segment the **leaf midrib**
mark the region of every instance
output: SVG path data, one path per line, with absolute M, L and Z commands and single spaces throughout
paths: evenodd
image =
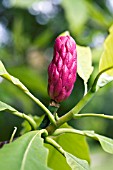
M 25 164 L 29 150 L 32 143 L 35 138 L 38 134 L 39 133 L 38 131 L 34 137 L 33 135 L 33 137 L 30 141 L 26 149 L 23 157 L 21 166 L 20 170 L 24 170 Z
M 113 141 L 110 142 L 105 139 L 104 139 L 100 137 L 101 138 L 98 137 L 99 140 L 102 144 L 103 142 L 108 144 L 112 147 L 113 147 L 113 143 L 110 143 Z
M 82 167 L 82 168 L 87 170 L 85 166 L 79 162 L 78 161 L 78 160 L 73 158 L 73 156 L 71 154 L 67 154 L 70 155 L 71 159 L 73 159 L 77 164 L 77 165 Z M 80 160 L 83 161 L 85 163 L 86 163 L 88 162 L 84 160 Z M 74 157 L 76 158 L 75 156 Z M 78 157 L 78 159 L 79 159 L 79 158 Z

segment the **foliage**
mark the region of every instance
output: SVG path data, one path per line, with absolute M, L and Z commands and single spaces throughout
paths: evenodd
M 1 4 L 5 19 L 0 16 L 1 21 L 0 24 L 7 25 L 8 31 L 8 35 L 11 39 L 6 42 L 0 42 L 0 96 L 0 128 L 2 124 L 2 120 L 6 121 L 6 125 L 9 117 L 14 114 L 14 120 L 12 119 L 13 124 L 10 130 L 10 127 L 6 134 L 4 133 L 5 125 L 2 126 L 4 130 L 0 130 L 1 132 L 3 142 L 1 142 L 0 146 L 3 146 L 0 151 L 0 168 L 5 170 L 12 169 L 30 170 L 41 169 L 63 169 L 67 170 L 71 169 L 90 170 L 90 158 L 88 144 L 86 140 L 86 137 L 93 139 L 99 142 L 103 150 L 113 155 L 113 139 L 101 135 L 89 130 L 77 130 L 76 128 L 78 120 L 82 122 L 82 117 L 100 117 L 104 119 L 113 119 L 113 116 L 109 115 L 107 102 L 107 98 L 105 101 L 107 114 L 87 113 L 81 114 L 84 105 L 91 106 L 87 104 L 94 95 L 100 93 L 100 88 L 107 89 L 106 83 L 107 84 L 113 80 L 113 54 L 112 50 L 113 38 L 113 24 L 110 28 L 112 21 L 112 17 L 104 2 L 91 1 L 63 0 L 56 5 L 54 1 L 49 1 L 56 12 L 51 14 L 49 10 L 44 13 L 41 10 L 37 12 L 35 7 L 43 5 L 47 1 L 37 1 L 31 0 L 27 1 L 17 0 L 18 1 L 11 0 L 9 4 L 6 4 L 4 0 Z M 54 38 L 60 33 L 68 29 L 76 40 L 77 44 L 78 62 L 78 79 L 71 97 L 65 102 L 62 105 L 58 112 L 59 117 L 53 115 L 47 107 L 49 99 L 46 91 L 47 81 L 47 66 L 51 59 L 51 54 Z M 23 119 L 21 131 L 19 129 L 12 143 L 12 139 L 15 134 L 15 132 L 10 135 L 13 126 L 16 126 L 17 119 L 16 116 Z M 50 124 L 44 129 L 40 129 L 40 124 L 43 118 L 41 114 L 46 114 L 50 120 Z M 96 42 L 98 36 L 106 37 L 104 44 L 104 48 L 102 48 L 103 43 Z M 93 128 L 91 121 L 86 121 L 86 124 Z M 91 55 L 94 50 L 97 57 Z M 82 127 L 77 126 L 81 129 L 85 127 L 83 123 Z M 107 35 L 107 31 L 110 26 L 108 37 Z M 71 126 L 65 124 L 70 122 Z M 85 89 L 85 93 L 83 97 L 84 87 Z M 7 119 L 3 116 L 7 114 Z M 100 127 L 100 122 L 96 122 Z M 100 51 L 102 51 L 101 58 L 100 55 Z M 96 70 L 99 65 L 99 71 Z M 93 76 L 94 81 L 90 83 L 92 80 Z M 105 125 L 102 124 L 103 130 Z M 9 139 L 8 134 L 12 137 Z M 21 127 L 21 123 L 17 126 Z M 4 142 L 4 139 L 8 140 Z M 10 143 L 5 145 L 4 143 Z
M 65 154 L 67 162 L 70 166 L 72 170 L 77 169 L 81 170 L 88 169 L 89 169 L 88 163 L 84 160 L 85 161 L 82 161 L 77 158 L 71 154 L 70 154 L 66 152 Z
M 8 145 L 7 145 L 1 149 L 0 156 L 0 167 L 3 169 L 13 169 L 11 170 L 19 169 L 17 170 L 33 169 L 35 169 L 34 170 L 38 168 L 40 169 L 49 170 L 51 169 L 47 167 L 47 159 L 48 151 L 43 145 L 43 139 L 41 139 L 41 131 L 32 131 L 20 137 L 19 139 L 12 143 Z M 8 158 L 6 160 L 4 157 L 4 156 Z
M 89 150 L 85 137 L 78 134 L 74 134 L 74 135 L 70 133 L 66 134 L 65 133 L 63 134 L 58 136 L 54 136 L 54 140 L 67 151 L 66 152 L 73 154 L 76 158 L 77 157 L 81 159 L 87 160 L 87 162 L 90 162 L 89 151 Z M 63 156 L 58 153 L 58 151 L 53 148 L 49 145 L 45 144 L 47 145 L 45 145 L 49 150 L 48 165 L 52 168 L 56 170 L 60 167 L 62 169 L 64 169 L 65 167 L 66 170 L 71 169 L 66 165 L 66 161 Z M 66 127 L 70 128 L 66 123 L 62 128 Z M 71 146 L 70 144 L 71 142 Z M 84 153 L 83 151 L 84 149 Z M 57 165 L 56 163 L 57 161 Z
M 84 80 L 84 84 L 86 89 L 85 88 L 85 93 L 87 93 L 87 83 L 89 78 L 92 73 L 93 69 L 92 62 L 91 64 L 92 60 L 92 56 L 91 51 L 89 47 L 83 47 L 77 46 L 78 62 L 78 68 L 77 68 L 79 76 Z M 87 59 L 87 63 L 86 61 Z
M 109 67 L 112 67 L 113 59 L 113 54 L 112 45 L 111 45 L 113 41 L 113 26 L 112 26 L 109 31 L 110 31 L 110 35 L 106 38 L 104 45 L 104 51 L 101 57 L 100 61 L 99 70 L 100 72 L 105 69 Z M 111 76 L 113 76 L 113 71 L 111 70 L 109 71 L 106 72 L 106 73 Z

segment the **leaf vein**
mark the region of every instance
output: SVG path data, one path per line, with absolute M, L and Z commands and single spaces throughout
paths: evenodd
M 27 155 L 29 151 L 31 145 L 33 141 L 37 135 L 38 134 L 40 134 L 38 133 L 40 132 L 36 133 L 35 137 L 34 135 L 33 137 L 29 143 L 27 147 L 23 157 L 21 166 L 20 170 L 25 170 L 24 167 L 25 167 L 25 163 L 27 158 Z

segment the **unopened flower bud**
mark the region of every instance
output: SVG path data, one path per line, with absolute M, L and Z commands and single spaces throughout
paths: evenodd
M 59 103 L 63 101 L 68 98 L 71 93 L 74 86 L 74 82 L 76 81 L 77 65 L 77 57 L 76 44 L 73 38 L 68 34 L 69 35 L 61 35 L 56 38 L 54 46 L 54 54 L 53 59 L 50 64 L 48 68 L 48 93 L 51 99 Z

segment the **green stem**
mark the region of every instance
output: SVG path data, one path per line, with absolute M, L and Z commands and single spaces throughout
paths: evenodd
M 97 140 L 97 136 L 96 138 L 94 131 L 83 131 L 70 128 L 62 128 L 58 129 L 51 135 L 55 136 L 62 135 L 60 134 L 67 133 L 71 133 L 78 134 L 84 136 L 90 137 L 96 140 Z M 88 132 L 89 132 L 89 133 L 88 134 Z
M 89 91 L 79 102 L 76 106 L 63 116 L 58 120 L 57 125 L 59 126 L 66 122 L 70 120 L 74 117 L 74 115 L 79 113 L 83 107 L 87 104 L 94 95 L 96 93 L 92 93 L 92 91 Z
M 79 102 L 74 108 L 67 113 L 61 117 L 59 119 L 56 123 L 56 127 L 53 125 L 52 124 L 47 127 L 46 129 L 50 135 L 51 134 L 57 129 L 55 128 L 58 128 L 59 127 L 66 122 L 70 120 L 74 117 L 74 115 L 79 113 L 84 106 L 89 102 L 94 95 L 95 93 L 90 90 Z
M 70 128 L 59 128 L 61 129 L 56 129 L 54 133 L 51 135 L 56 136 L 58 136 L 65 133 L 74 133 L 82 135 L 84 135 L 84 132 L 82 131 Z
M 14 127 L 14 130 L 11 136 L 9 143 L 11 143 L 13 140 L 17 130 L 17 127 Z
M 49 109 L 50 111 L 54 116 L 55 118 L 55 120 L 57 120 L 56 117 L 56 113 L 58 109 L 60 106 L 59 104 L 52 100 L 51 100 L 48 107 L 48 111 Z M 46 114 L 43 120 L 39 126 L 38 129 L 43 129 L 47 127 L 50 123 L 50 121 L 47 115 Z
M 17 116 L 23 118 L 28 121 L 30 125 L 33 130 L 36 130 L 37 126 L 35 121 L 29 116 L 23 113 L 16 111 L 12 112 L 9 113 L 13 113 L 12 114 Z
M 41 103 L 39 99 L 38 99 L 30 93 L 28 89 L 21 83 L 19 79 L 16 78 L 11 75 L 6 71 L 6 74 L 1 75 L 2 77 L 6 79 L 10 82 L 14 84 L 16 86 L 23 91 L 24 91 L 24 93 L 28 95 L 33 101 L 45 111 L 48 116 L 51 123 L 56 124 L 56 122 L 53 115 L 52 114 L 45 106 L 42 102 Z
M 102 73 L 113 68 L 113 66 L 110 67 L 106 69 L 105 69 L 98 74 L 93 84 L 91 89 L 90 90 L 80 101 L 75 107 L 63 116 L 57 121 L 57 125 L 58 127 L 62 125 L 64 123 L 70 120 L 74 117 L 75 117 L 75 114 L 78 114 L 83 107 L 87 104 L 97 91 L 96 86 L 97 86 L 97 82 L 99 78 Z
M 65 157 L 65 152 L 61 146 L 55 141 L 51 138 L 50 137 L 46 137 L 45 139 L 45 143 L 47 143 L 51 145 L 56 149 Z
M 57 124 L 56 127 L 52 125 L 51 125 L 46 128 L 49 134 L 52 134 L 55 130 L 55 129 L 59 127 L 66 122 L 70 120 L 74 117 L 75 117 L 75 114 L 78 114 L 81 110 L 91 99 L 97 91 L 99 88 L 99 86 L 97 89 L 97 83 L 100 76 L 100 75 L 106 71 L 111 70 L 109 69 L 113 69 L 113 66 L 112 66 L 110 67 L 109 67 L 105 69 L 99 73 L 94 81 L 94 82 L 90 90 L 79 102 L 75 107 L 59 119 L 56 124 Z
M 75 120 L 76 118 L 89 117 L 99 117 L 113 120 L 113 116 L 109 115 L 100 114 L 92 113 L 83 113 L 85 114 L 74 115 Z
M 45 111 L 48 116 L 49 119 L 51 123 L 54 123 L 52 124 L 56 125 L 56 122 L 53 115 L 52 114 L 45 106 L 46 105 L 42 104 L 43 103 L 38 100 L 40 99 L 38 99 L 34 96 L 28 91 L 24 92 L 36 103 Z

